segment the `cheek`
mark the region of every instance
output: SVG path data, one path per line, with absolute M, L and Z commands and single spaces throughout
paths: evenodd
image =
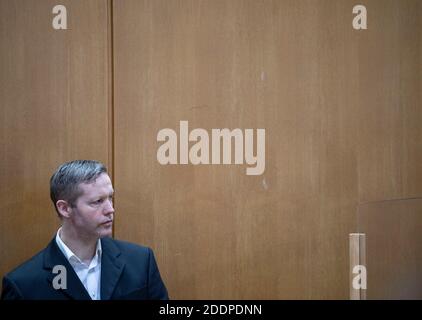
M 86 227 L 95 225 L 98 223 L 96 222 L 100 220 L 100 211 L 97 209 L 89 207 L 84 207 L 79 209 L 74 218 L 75 223 L 81 226 L 85 226 Z

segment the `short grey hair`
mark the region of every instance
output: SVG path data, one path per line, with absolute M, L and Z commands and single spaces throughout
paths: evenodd
M 105 165 L 100 162 L 92 160 L 75 160 L 73 161 L 67 162 L 59 166 L 50 179 L 50 196 L 56 211 L 60 217 L 56 204 L 58 200 L 66 200 L 73 208 L 77 199 L 81 194 L 78 186 L 82 183 L 89 183 L 93 182 L 103 173 L 108 173 Z

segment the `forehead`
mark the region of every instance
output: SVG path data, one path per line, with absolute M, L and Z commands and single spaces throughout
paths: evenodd
M 106 173 L 102 173 L 95 181 L 88 183 L 82 183 L 79 185 L 79 189 L 82 194 L 82 196 L 89 196 L 108 195 L 108 194 L 113 192 L 114 191 L 110 177 Z

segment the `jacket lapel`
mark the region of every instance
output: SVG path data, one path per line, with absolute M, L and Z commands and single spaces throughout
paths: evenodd
M 117 284 L 124 267 L 124 263 L 120 257 L 121 253 L 120 251 L 110 238 L 101 239 L 102 250 L 101 273 L 101 300 L 108 300 L 110 299 Z
M 68 296 L 69 298 L 77 300 L 89 300 L 91 299 L 89 295 L 73 268 L 58 247 L 54 237 L 48 246 L 45 251 L 44 258 L 44 268 L 49 271 L 47 279 L 52 285 L 53 279 L 59 274 L 55 274 L 52 272 L 55 265 L 61 265 L 65 267 L 66 271 L 66 289 L 57 289 L 56 291 L 64 294 Z

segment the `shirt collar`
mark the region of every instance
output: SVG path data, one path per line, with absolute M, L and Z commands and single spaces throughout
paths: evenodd
M 62 227 L 60 227 L 56 234 L 56 238 L 55 239 L 58 246 L 69 262 L 73 261 L 79 263 L 79 264 L 83 264 L 83 263 L 79 257 L 75 254 L 73 252 L 62 240 L 60 236 L 60 234 Z M 98 239 L 96 248 L 95 255 L 91 261 L 91 263 L 95 261 L 96 262 L 101 261 L 102 248 L 100 239 Z

